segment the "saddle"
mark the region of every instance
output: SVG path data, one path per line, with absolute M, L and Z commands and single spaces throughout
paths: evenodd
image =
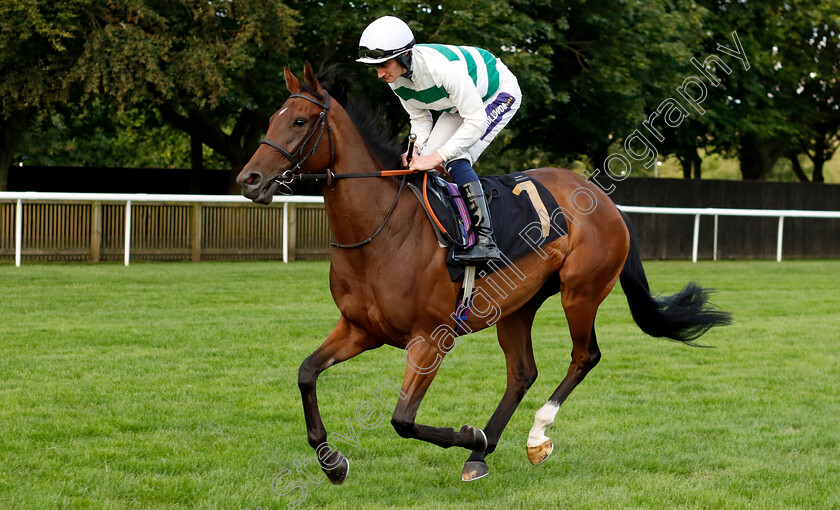
M 467 248 L 475 242 L 475 237 L 471 229 L 471 219 L 465 203 L 457 186 L 443 179 L 437 171 L 427 172 L 426 180 L 422 174 L 413 174 L 408 177 L 407 185 L 423 205 L 428 218 L 432 225 L 441 246 L 463 249 Z M 425 190 L 423 186 L 425 180 Z
M 502 254 L 502 262 L 476 265 L 476 274 L 481 278 L 513 264 L 516 260 L 529 253 L 540 250 L 541 246 L 568 234 L 568 225 L 561 209 L 552 195 L 541 183 L 520 171 L 500 176 L 484 177 L 479 178 L 486 196 L 493 223 L 495 240 Z M 457 252 L 470 247 L 475 241 L 470 215 L 457 186 L 443 179 L 438 172 L 409 175 L 406 184 L 420 201 L 435 231 L 441 247 L 450 247 L 447 259 L 447 266 L 452 282 L 463 281 L 465 265 L 457 259 Z

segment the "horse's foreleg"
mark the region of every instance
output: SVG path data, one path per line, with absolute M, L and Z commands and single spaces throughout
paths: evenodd
M 398 402 L 392 418 L 392 424 L 399 435 L 406 438 L 413 438 L 429 442 L 444 448 L 458 446 L 473 450 L 483 451 L 486 447 L 486 437 L 480 429 L 465 425 L 457 432 L 451 428 L 435 427 L 417 424 L 415 420 L 418 408 L 428 388 L 435 376 L 445 353 L 436 346 L 426 342 L 420 341 L 410 345 L 407 354 L 408 362 L 402 386 L 403 397 Z
M 330 449 L 327 440 L 327 433 L 322 422 L 317 402 L 316 383 L 319 374 L 331 366 L 351 358 L 363 351 L 380 346 L 369 335 L 354 326 L 342 317 L 335 328 L 320 347 L 304 360 L 300 367 L 298 383 L 301 392 L 309 444 L 315 449 L 319 464 L 332 483 L 341 485 L 349 470 L 349 462 L 338 450 Z
M 488 472 L 485 456 L 494 451 L 502 433 L 522 399 L 537 377 L 537 369 L 534 359 L 532 347 L 531 330 L 536 310 L 541 302 L 522 309 L 498 322 L 497 327 L 498 340 L 505 354 L 507 369 L 507 384 L 505 392 L 496 410 L 490 419 L 484 430 L 487 436 L 488 445 L 486 451 L 474 451 L 465 464 L 461 477 L 462 481 L 471 481 L 485 476 Z

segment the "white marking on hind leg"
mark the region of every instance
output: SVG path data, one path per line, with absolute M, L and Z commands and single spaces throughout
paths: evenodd
M 560 407 L 559 405 L 549 401 L 535 413 L 534 425 L 530 431 L 526 444 L 529 447 L 539 446 L 550 439 L 544 434 L 548 427 L 552 425 L 555 417 Z

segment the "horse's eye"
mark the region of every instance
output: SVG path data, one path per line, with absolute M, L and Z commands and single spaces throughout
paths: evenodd
M 303 118 L 299 118 L 294 121 L 293 125 L 297 127 L 301 127 L 305 125 L 306 124 L 306 120 Z

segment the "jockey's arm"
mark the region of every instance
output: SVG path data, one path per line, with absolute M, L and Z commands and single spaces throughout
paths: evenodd
M 402 106 L 409 115 L 410 121 L 410 132 L 417 135 L 416 146 L 418 151 L 424 147 L 430 135 L 433 125 L 433 118 L 431 112 L 425 109 L 421 109 L 411 105 L 404 100 L 400 99 Z
M 413 155 L 410 164 L 407 160 L 408 153 L 402 154 L 402 164 L 413 170 L 431 170 L 443 164 L 444 161 L 437 151 L 424 156 L 419 155 L 428 140 L 430 134 L 433 127 L 433 117 L 429 110 L 417 108 L 401 100 L 403 106 L 410 115 L 411 133 L 418 135 L 415 147 L 415 154 Z

